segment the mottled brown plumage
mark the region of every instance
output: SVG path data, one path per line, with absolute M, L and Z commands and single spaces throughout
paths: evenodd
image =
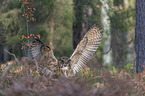
M 55 57 L 52 50 L 49 46 L 47 46 L 42 42 L 38 39 L 34 39 L 31 44 L 31 52 L 32 56 L 38 63 L 40 73 L 44 75 L 52 77 L 54 75 L 58 73 L 56 73 L 57 69 L 56 66 L 57 68 L 58 61 Z
M 78 45 L 77 46 L 77 47 L 71 57 L 70 56 L 71 62 L 71 67 L 75 75 L 76 73 L 76 72 L 80 71 L 83 66 L 84 68 L 84 66 L 92 57 L 96 52 L 99 46 L 100 42 L 102 39 L 102 30 L 101 30 L 95 26 L 93 26 L 85 35 Z
M 40 65 L 42 69 L 41 72 L 47 74 L 52 74 L 56 72 L 54 71 L 58 69 L 56 67 L 58 64 L 59 68 L 60 69 L 66 71 L 71 71 L 69 73 L 75 74 L 81 70 L 84 66 L 92 57 L 96 52 L 100 43 L 100 42 L 102 39 L 102 30 L 101 30 L 95 26 L 93 26 L 85 35 L 78 45 L 73 53 L 70 58 L 64 56 L 60 58 L 59 62 L 55 57 L 52 50 L 49 46 L 47 46 L 38 39 L 36 39 L 32 42 L 31 46 L 31 50 L 32 56 L 36 61 L 40 62 Z M 41 65 L 45 64 L 44 65 L 44 66 Z M 45 63 L 42 63 L 43 62 Z

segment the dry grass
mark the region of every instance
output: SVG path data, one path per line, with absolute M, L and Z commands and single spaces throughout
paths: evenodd
M 128 73 L 125 69 L 122 69 L 121 72 L 113 74 L 114 73 L 100 71 L 100 73 L 90 70 L 89 71 L 86 67 L 86 71 L 82 72 L 81 71 L 81 76 L 72 77 L 68 78 L 61 76 L 57 78 L 50 78 L 45 76 L 41 76 L 37 70 L 36 66 L 33 61 L 27 58 L 23 58 L 23 59 L 19 61 L 20 65 L 17 65 L 15 61 L 10 63 L 14 63 L 14 66 L 4 74 L 3 78 L 1 78 L 0 83 L 0 96 L 144 96 L 145 92 L 145 71 L 137 75 L 133 75 Z M 10 62 L 9 62 L 6 64 L 1 65 L 1 74 L 5 71 Z

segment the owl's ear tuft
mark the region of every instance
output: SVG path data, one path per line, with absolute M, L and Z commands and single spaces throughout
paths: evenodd
M 48 46 L 46 46 L 47 48 L 51 50 L 52 49 Z
M 41 41 L 39 40 L 41 39 L 37 39 L 35 38 L 33 42 L 32 40 L 32 43 L 36 43 L 37 42 L 41 44 L 45 44 Z
M 43 48 L 44 53 L 47 52 L 51 51 L 51 48 L 49 46 L 45 46 L 45 45 L 41 48 Z

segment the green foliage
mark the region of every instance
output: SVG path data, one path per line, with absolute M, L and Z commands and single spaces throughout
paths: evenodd
M 61 1 L 51 0 L 35 0 L 33 4 L 32 2 L 32 7 L 37 9 L 36 10 L 33 16 L 37 19 L 36 20 L 35 22 L 30 22 L 28 25 L 29 29 L 28 27 L 29 34 L 33 33 L 34 35 L 40 34 L 42 41 L 49 45 L 51 35 L 50 31 L 50 22 L 52 18 L 54 23 L 53 29 L 54 29 L 53 45 L 55 45 L 54 50 L 58 57 L 65 55 L 70 56 L 73 50 L 72 47 L 72 30 L 73 10 L 73 5 L 72 1 L 65 0 Z M 4 38 L 2 42 L 6 43 L 11 46 L 16 44 L 20 41 L 22 33 L 24 35 L 28 34 L 27 33 L 27 26 L 26 21 L 24 17 L 22 17 L 22 13 L 23 15 L 25 9 L 22 3 L 22 0 L 14 0 L 12 1 L 6 0 L 5 3 L 8 7 L 4 7 L 5 5 L 3 4 L 0 8 L 3 10 L 0 10 L 1 17 L 0 20 L 0 28 L 3 30 L 0 30 L 0 37 L 3 38 Z M 58 47 L 56 46 L 57 44 L 58 46 Z
M 40 34 L 41 38 L 41 40 L 45 42 L 45 43 L 49 45 L 50 40 L 51 36 L 51 31 L 50 27 L 51 27 L 50 23 L 52 19 L 54 24 L 53 28 L 54 32 L 53 33 L 53 43 L 55 56 L 59 57 L 63 55 L 70 56 L 73 50 L 72 47 L 72 28 L 73 10 L 72 1 L 70 1 L 66 0 L 62 1 L 43 0 L 41 1 L 45 10 L 41 9 L 43 7 L 38 8 L 40 14 L 42 14 L 43 15 L 39 17 L 43 20 L 41 20 L 41 24 L 38 25 L 38 29 L 39 30 L 35 29 L 32 30 L 34 34 Z M 37 19 L 36 17 L 36 21 L 37 23 Z M 41 5 L 40 5 L 38 6 L 43 6 Z M 35 30 L 37 30 L 38 31 L 34 31 Z M 36 8 L 37 10 L 37 7 Z
M 133 64 L 128 64 L 125 66 L 125 70 L 126 69 L 128 73 L 133 73 Z
M 114 73 L 118 73 L 118 69 L 115 68 L 115 66 L 113 66 L 111 72 Z
M 90 0 L 92 1 L 88 0 L 82 1 L 84 0 L 80 1 L 74 0 L 74 15 L 76 13 L 78 19 L 75 18 L 75 16 L 73 20 L 74 24 L 79 23 L 77 24 L 86 23 L 89 25 L 93 23 L 94 24 L 101 25 L 101 15 L 100 17 L 101 10 L 101 6 L 100 8 L 101 4 L 100 0 Z M 87 14 L 90 12 L 91 13 L 92 10 L 92 14 Z M 96 7 L 99 6 L 99 8 Z M 76 9 L 77 12 L 75 12 Z
M 20 42 L 20 39 L 18 35 L 14 35 L 16 36 L 6 36 L 5 40 L 8 41 L 5 43 L 11 46 L 15 44 Z
M 135 18 L 135 12 L 134 8 L 125 8 L 122 6 L 119 7 L 115 6 L 112 5 L 111 7 L 111 11 L 109 15 L 110 16 L 111 24 L 112 28 L 119 29 L 122 31 L 130 31 L 134 26 L 133 25 L 135 24 L 135 20 L 132 19 Z M 118 23 L 117 25 L 115 24 Z
M 20 10 L 16 9 L 12 9 L 14 10 L 11 10 L 7 12 L 2 14 L 0 20 L 1 24 L 2 22 L 3 28 L 4 30 L 8 31 L 8 29 L 14 30 L 15 27 L 18 23 L 18 12 L 20 12 Z
M 128 73 L 132 74 L 133 72 L 133 64 L 128 64 L 124 66 L 124 68 Z M 110 71 L 111 73 L 115 73 L 115 74 L 120 72 L 120 70 L 114 66 L 112 66 L 111 68 L 110 66 Z
M 11 10 L 7 12 L 2 14 L 0 20 L 1 25 L 2 29 L 0 32 L 1 36 L 0 35 L 1 38 L 5 38 L 5 42 L 10 45 L 12 45 L 17 43 L 21 40 L 19 39 L 18 39 L 20 35 L 21 25 L 19 21 L 19 16 L 18 18 L 20 11 L 19 9 L 14 9 L 12 10 Z
M 59 57 L 62 56 L 68 56 L 69 57 L 72 53 L 73 52 L 72 45 L 72 41 L 71 36 L 72 38 L 72 32 L 69 30 L 72 28 L 66 28 L 62 26 L 62 27 L 57 28 L 56 31 L 55 33 L 54 31 L 54 36 L 57 38 L 53 38 L 56 40 L 54 40 L 54 44 L 55 48 L 54 51 L 57 57 L 58 55 Z M 60 32 L 62 33 L 57 33 Z

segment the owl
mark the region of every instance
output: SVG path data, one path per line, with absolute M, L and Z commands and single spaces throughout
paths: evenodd
M 96 52 L 102 39 L 102 35 L 103 31 L 96 26 L 92 26 L 89 30 L 84 36 L 83 38 L 79 43 L 74 51 L 70 57 L 71 58 L 64 56 L 60 57 L 60 58 L 58 61 L 54 55 L 53 51 L 50 47 L 46 45 L 38 39 L 36 39 L 32 40 L 31 45 L 30 51 L 32 55 L 32 56 L 39 64 L 39 68 L 41 73 L 49 76 L 53 76 L 53 75 L 58 73 L 56 72 L 60 72 L 62 73 L 66 75 L 64 76 L 69 76 L 74 75 L 82 69 L 92 57 Z

